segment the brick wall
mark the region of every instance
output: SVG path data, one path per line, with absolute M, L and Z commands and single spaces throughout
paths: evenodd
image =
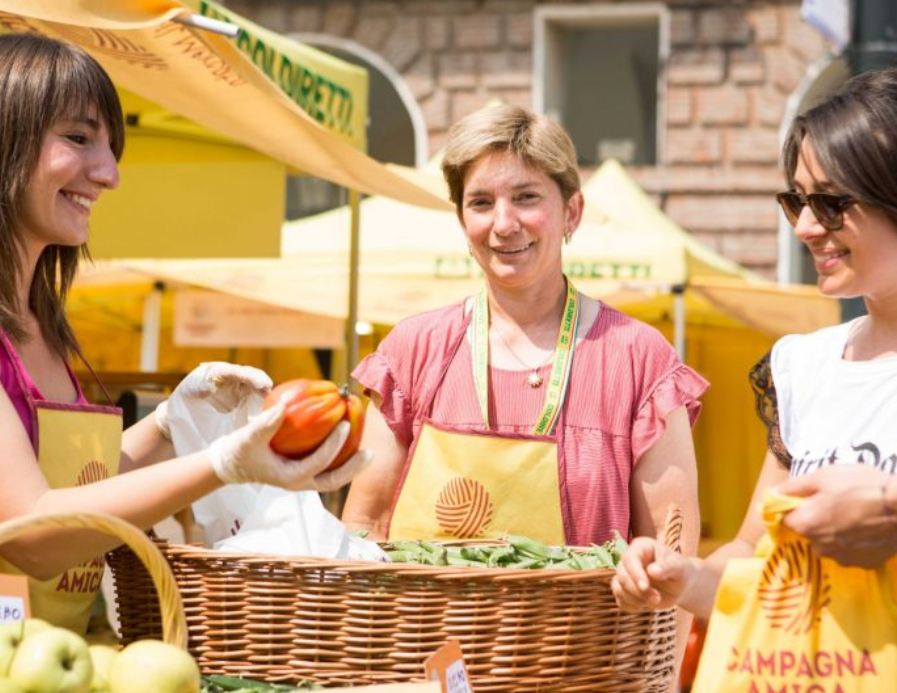
M 734 260 L 772 277 L 775 269 L 777 214 L 771 194 L 783 187 L 778 165 L 778 138 L 787 99 L 804 78 L 810 65 L 825 55 L 826 48 L 819 34 L 799 20 L 799 0 L 666 0 L 671 13 L 671 51 L 666 73 L 666 107 L 664 131 L 664 162 L 659 166 L 632 169 L 632 173 L 678 223 L 715 249 Z M 431 153 L 441 147 L 449 124 L 496 97 L 528 107 L 532 106 L 533 10 L 538 5 L 590 5 L 599 3 L 508 0 L 224 0 L 227 6 L 260 24 L 280 32 L 323 32 L 350 39 L 383 57 L 402 75 L 425 115 Z M 625 0 L 603 4 L 626 5 Z

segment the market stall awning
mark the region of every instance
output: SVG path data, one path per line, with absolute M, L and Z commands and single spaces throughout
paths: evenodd
M 54 0 L 0 0 L 0 23 L 11 31 L 34 31 L 72 41 L 91 53 L 108 71 L 118 87 L 141 98 L 141 110 L 129 112 L 129 136 L 166 136 L 254 151 L 259 175 L 281 180 L 275 188 L 278 199 L 266 199 L 265 208 L 283 212 L 282 179 L 286 166 L 360 192 L 385 195 L 414 204 L 445 209 L 447 202 L 418 187 L 358 150 L 345 136 L 355 134 L 354 125 L 340 125 L 349 97 L 337 99 L 336 79 L 324 77 L 323 67 L 301 67 L 285 50 L 263 53 L 272 39 L 253 28 L 236 40 L 171 20 L 193 17 L 197 8 L 210 12 L 213 6 L 188 0 L 187 4 L 173 0 L 92 0 L 88 2 L 58 2 Z M 227 237 L 214 237 L 214 242 L 201 242 L 205 255 L 272 255 L 279 226 L 258 218 L 251 239 L 264 245 L 265 228 L 269 228 L 271 252 L 222 252 Z M 219 233 L 214 224 L 194 224 L 190 234 Z M 172 215 L 185 213 L 182 206 L 160 197 L 155 204 L 169 206 Z M 155 248 L 165 249 L 163 224 L 154 233 Z M 225 188 L 221 197 L 233 204 L 241 196 Z M 127 226 L 119 226 L 114 233 L 127 236 L 135 231 Z M 298 104 L 317 106 L 319 112 L 313 117 Z M 114 250 L 97 256 L 144 254 Z M 95 224 L 95 240 L 102 240 L 102 224 Z M 177 251 L 167 256 L 190 255 L 176 244 Z M 260 69 L 246 53 L 247 49 L 263 65 Z M 365 105 L 353 97 L 352 111 Z M 128 183 L 124 181 L 121 199 L 125 197 Z M 227 13 L 230 20 L 239 23 L 235 15 Z M 333 117 L 321 112 L 331 109 Z

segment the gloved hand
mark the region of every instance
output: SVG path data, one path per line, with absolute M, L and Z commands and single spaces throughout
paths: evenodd
M 191 371 L 178 385 L 169 398 L 158 405 L 155 411 L 155 422 L 158 429 L 165 438 L 171 440 L 168 412 L 169 401 L 178 398 L 206 399 L 218 412 L 225 413 L 235 408 L 246 395 L 255 392 L 265 393 L 273 387 L 273 381 L 265 372 L 253 367 L 233 364 L 225 362 L 209 362 L 202 364 Z
M 217 477 L 226 483 L 261 483 L 280 487 L 291 491 L 312 490 L 323 492 L 337 489 L 349 482 L 371 458 L 369 451 L 359 451 L 344 464 L 335 470 L 323 472 L 340 451 L 348 436 L 351 427 L 347 421 L 340 422 L 320 446 L 306 457 L 295 460 L 282 457 L 270 449 L 269 443 L 283 421 L 286 407 L 282 401 L 250 420 L 248 424 L 214 441 L 207 450 Z

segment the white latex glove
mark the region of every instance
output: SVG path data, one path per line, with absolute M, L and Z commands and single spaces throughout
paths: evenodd
M 295 460 L 285 458 L 275 453 L 269 446 L 269 442 L 281 425 L 285 414 L 284 402 L 280 402 L 250 420 L 248 424 L 214 441 L 208 450 L 212 465 L 217 476 L 226 483 L 261 483 L 280 487 L 291 491 L 308 490 L 323 492 L 335 490 L 349 482 L 371 458 L 369 451 L 360 451 L 338 468 L 329 472 L 324 471 L 342 448 L 349 434 L 350 424 L 342 421 L 317 449 L 304 458 Z
M 233 364 L 226 362 L 204 362 L 188 374 L 178 385 L 169 398 L 158 405 L 154 413 L 156 426 L 164 437 L 170 440 L 171 436 L 168 418 L 168 402 L 175 398 L 207 400 L 218 412 L 225 413 L 235 408 L 246 395 L 255 392 L 268 392 L 273 386 L 273 380 L 263 371 L 253 367 Z

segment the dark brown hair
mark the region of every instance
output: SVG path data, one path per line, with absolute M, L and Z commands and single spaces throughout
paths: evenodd
M 789 187 L 794 188 L 794 177 L 804 141 L 810 143 L 818 162 L 838 191 L 849 194 L 862 202 L 881 209 L 897 224 L 897 67 L 859 74 L 847 81 L 835 95 L 795 119 L 783 144 L 783 168 Z
M 561 126 L 547 117 L 512 105 L 500 105 L 479 110 L 467 116 L 451 127 L 448 134 L 442 166 L 444 176 L 449 187 L 450 198 L 460 216 L 462 208 L 465 178 L 472 165 L 484 154 L 501 151 L 508 151 L 518 156 L 528 167 L 546 174 L 558 184 L 564 201 L 568 201 L 581 187 L 575 148 L 569 136 Z
M 12 339 L 20 341 L 26 338 L 22 306 L 18 305 L 17 288 L 23 271 L 21 254 L 20 219 L 23 198 L 34 174 L 46 134 L 60 118 L 84 118 L 94 108 L 108 129 L 111 148 L 117 160 L 121 157 L 124 144 L 124 127 L 120 102 L 111 79 L 95 60 L 78 47 L 35 34 L 0 34 L 0 268 L 0 326 Z M 29 306 L 36 316 L 45 339 L 52 349 L 65 359 L 77 348 L 77 341 L 64 315 L 64 302 L 77 270 L 80 257 L 88 255 L 86 246 L 70 247 L 51 245 L 44 249 L 37 263 L 28 298 Z

